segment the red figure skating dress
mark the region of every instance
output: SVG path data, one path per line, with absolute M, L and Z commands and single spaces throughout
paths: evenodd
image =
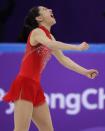
M 40 81 L 41 75 L 42 72 L 51 56 L 51 49 L 50 49 L 45 46 L 41 44 L 40 43 L 35 46 L 31 46 L 30 43 L 30 36 L 32 32 L 31 30 L 31 33 L 30 33 L 27 41 L 26 50 L 24 57 L 23 57 L 21 65 L 20 70 L 16 78 L 13 82 L 11 87 L 9 91 L 4 97 L 4 101 L 10 102 L 11 101 L 13 102 L 19 99 L 23 99 L 32 102 L 34 106 L 37 106 L 45 102 L 45 98 L 43 89 L 42 89 Z M 51 35 L 49 31 L 43 26 L 39 26 L 40 29 L 43 30 L 48 38 L 51 39 Z

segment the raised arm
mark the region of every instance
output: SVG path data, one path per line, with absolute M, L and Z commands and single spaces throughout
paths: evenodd
M 98 75 L 98 71 L 94 69 L 91 69 L 89 70 L 79 65 L 72 60 L 68 57 L 64 55 L 62 51 L 61 50 L 57 51 L 59 50 L 55 51 L 53 51 L 53 54 L 60 63 L 65 67 L 71 70 L 83 75 L 91 79 L 93 79 Z
M 65 44 L 65 43 L 54 40 L 50 40 L 45 34 L 42 30 L 37 28 L 38 29 L 36 29 L 32 32 L 30 42 L 32 46 L 34 46 L 38 43 L 40 43 L 44 45 L 53 50 L 59 50 L 57 49 L 64 50 L 78 50 L 79 51 L 88 49 L 89 46 L 88 45 L 86 42 L 83 42 L 83 43 L 79 45 Z

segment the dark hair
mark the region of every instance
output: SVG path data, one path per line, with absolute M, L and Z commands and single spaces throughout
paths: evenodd
M 39 17 L 39 8 L 37 7 L 32 7 L 34 8 L 30 9 L 27 15 L 24 20 L 24 23 L 23 28 L 20 34 L 19 33 L 18 42 L 27 42 L 27 39 L 29 34 L 33 29 L 38 27 L 39 25 L 36 19 L 35 21 L 35 19 L 38 15 Z

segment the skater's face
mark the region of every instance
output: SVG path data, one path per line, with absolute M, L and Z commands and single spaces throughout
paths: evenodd
M 37 7 L 39 8 L 39 15 L 40 16 L 36 17 L 36 20 L 40 23 L 45 23 L 49 25 L 54 25 L 56 22 L 54 15 L 52 11 L 52 9 L 49 9 L 45 7 L 41 6 Z

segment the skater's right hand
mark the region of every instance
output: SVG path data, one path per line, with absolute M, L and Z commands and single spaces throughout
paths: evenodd
M 89 44 L 86 42 L 82 42 L 79 46 L 78 44 L 78 49 L 81 51 L 89 49 Z
M 98 71 L 94 69 L 89 69 L 91 70 L 87 70 L 85 73 L 85 77 L 86 76 L 91 79 L 93 79 L 98 76 L 99 72 Z

